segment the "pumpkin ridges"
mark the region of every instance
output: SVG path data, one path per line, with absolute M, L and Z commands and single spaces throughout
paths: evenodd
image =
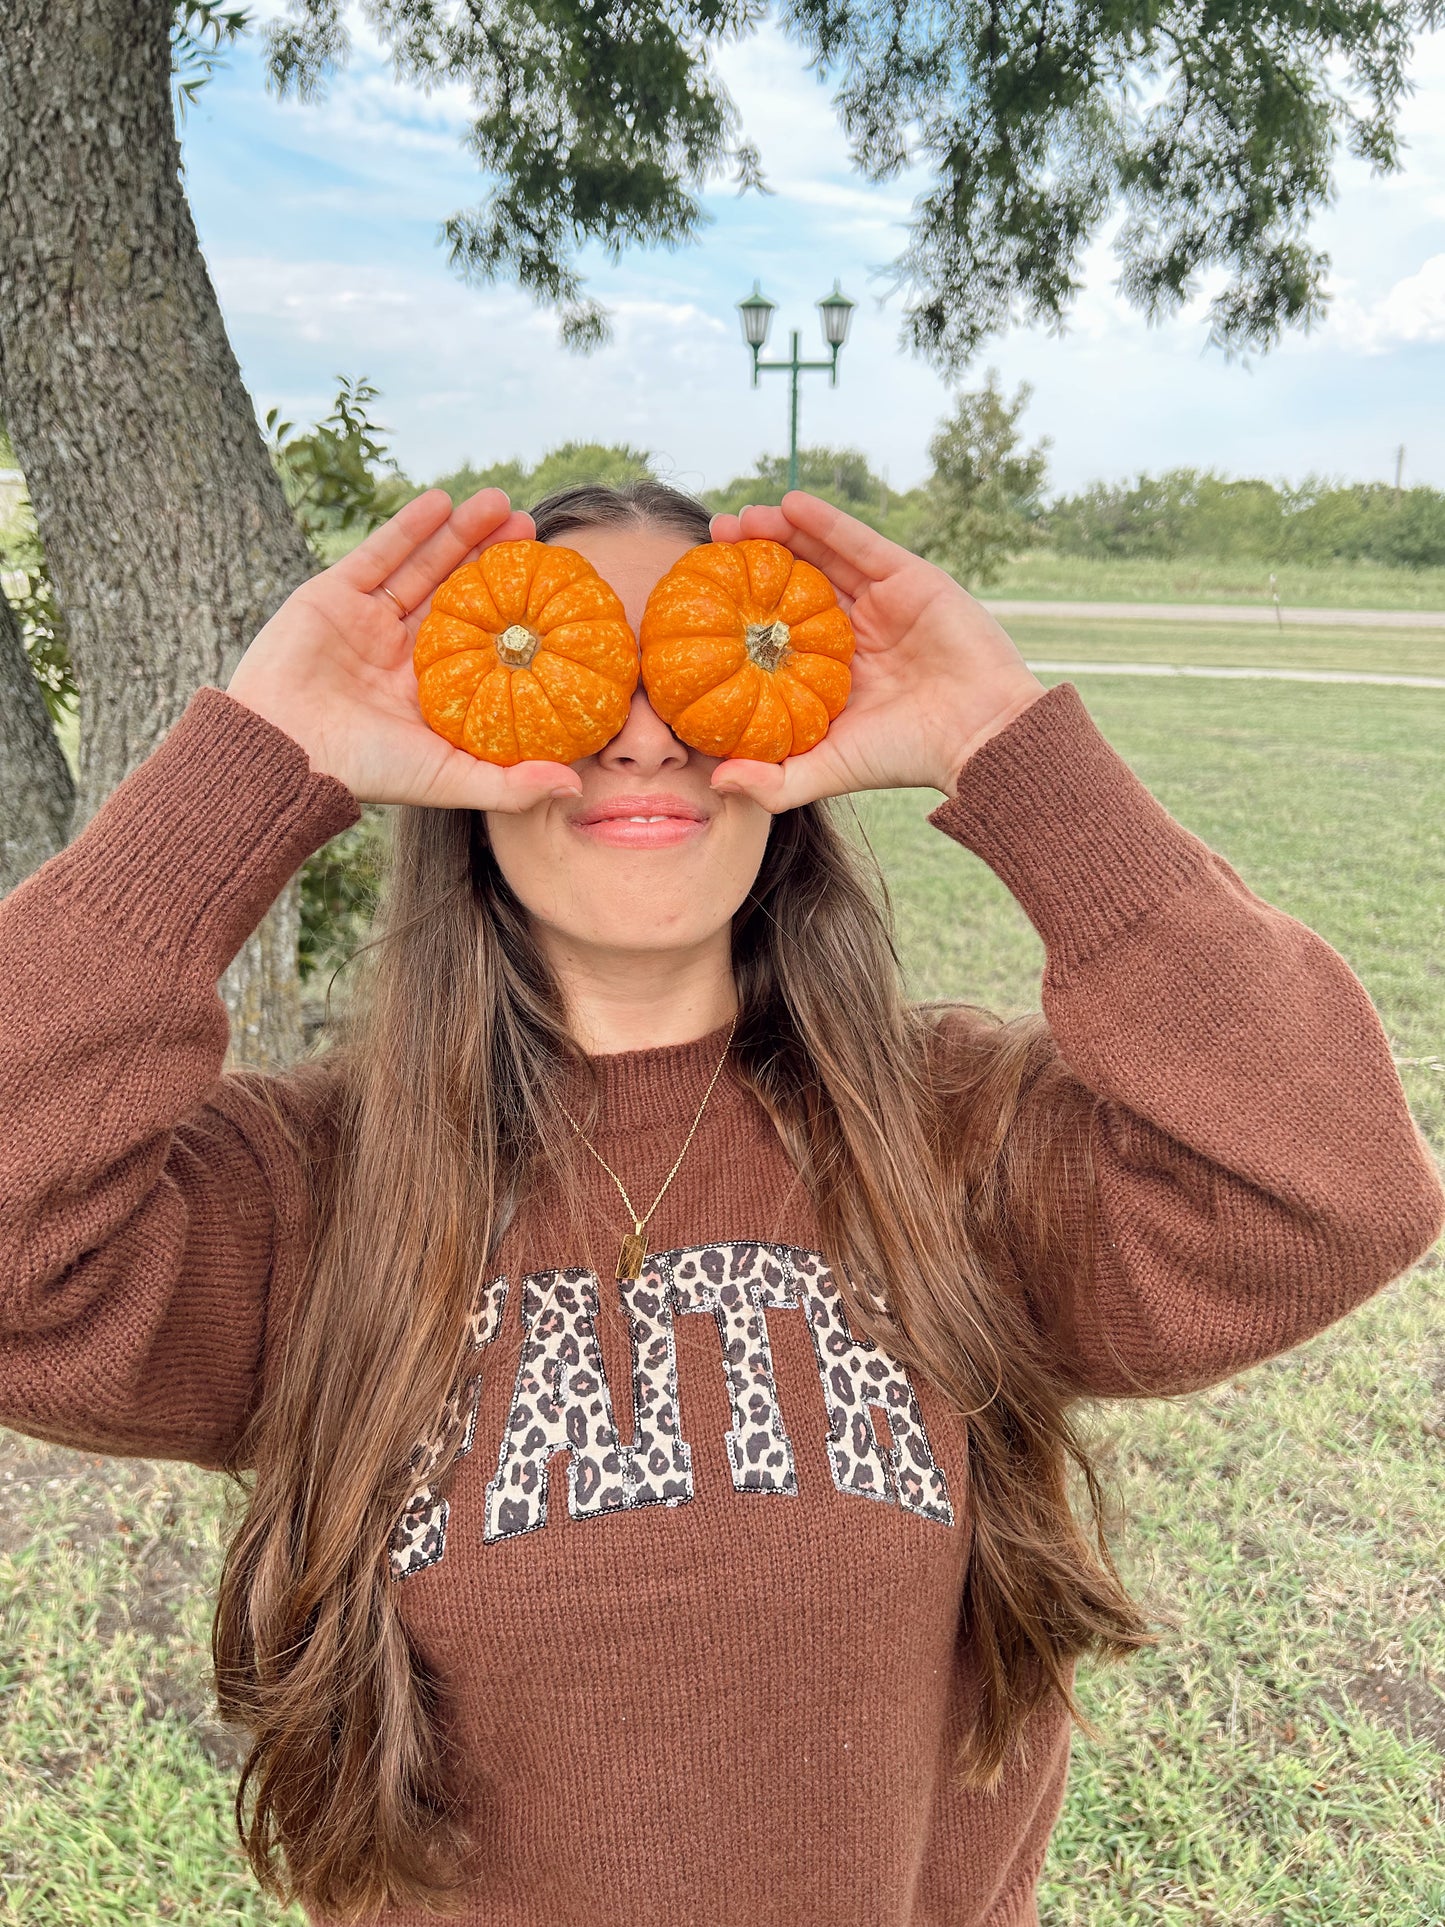
M 737 733 L 737 742 L 745 740 L 754 729 L 759 710 L 763 703 L 770 678 L 757 670 L 756 665 L 749 665 L 751 676 L 752 704 L 742 728 Z
M 583 584 L 595 583 L 605 591 L 608 586 L 576 552 L 547 546 L 547 554 L 536 562 L 528 588 L 525 614 L 522 619 L 535 629 L 550 626 L 547 608 L 557 597 Z M 614 592 L 609 592 L 607 614 L 612 614 L 617 601 Z
M 745 564 L 735 552 L 741 544 L 725 545 L 704 543 L 685 553 L 667 574 L 664 581 L 691 576 L 715 592 L 721 589 L 725 602 L 734 607 L 750 592 Z
M 539 738 L 546 738 L 545 722 L 538 712 L 540 706 L 536 699 L 540 692 L 530 666 L 513 672 L 508 678 L 507 696 L 515 735 L 518 760 L 528 760 L 539 753 L 535 746 Z
M 851 687 L 851 678 L 847 667 L 824 655 L 808 654 L 791 659 L 785 671 L 814 692 L 828 713 L 830 722 L 844 709 Z
M 747 577 L 748 593 L 753 608 L 748 612 L 753 620 L 766 621 L 781 613 L 779 606 L 786 592 L 794 569 L 808 566 L 797 562 L 790 551 L 779 543 L 753 538 L 737 544 Z
M 601 578 L 594 575 L 577 577 L 555 588 L 540 609 L 535 612 L 534 624 L 539 630 L 550 632 L 560 627 L 581 622 L 617 622 L 631 634 L 620 598 Z
M 725 755 L 725 748 L 714 746 L 734 740 L 748 724 L 757 707 L 759 673 L 755 665 L 745 662 L 732 677 L 710 689 L 671 717 L 670 725 L 682 740 L 708 754 Z
M 740 637 L 691 637 L 653 646 L 650 656 L 656 696 L 652 699 L 658 714 L 669 720 L 698 698 L 733 675 L 748 663 Z
M 799 626 L 821 613 L 838 608 L 836 594 L 823 572 L 805 561 L 797 559 L 775 606 L 777 615 L 792 627 Z
M 553 701 L 550 692 L 531 670 L 514 675 L 510 692 L 516 725 L 519 760 L 537 759 L 569 761 L 575 757 L 575 735 Z
M 702 578 L 665 577 L 655 588 L 648 599 L 639 632 L 639 640 L 645 647 L 648 639 L 659 631 L 668 636 L 691 633 L 714 634 L 736 632 L 740 637 L 744 626 L 737 601 L 728 597 L 719 586 Z
M 604 727 L 608 727 L 608 740 L 625 722 L 632 697 L 623 697 L 615 684 L 586 665 L 559 654 L 541 653 L 534 664 L 535 677 L 564 723 L 570 720 L 573 738 L 588 736 Z M 575 749 L 572 755 L 561 760 L 578 760 Z
M 507 766 L 521 760 L 516 738 L 516 729 L 510 691 L 513 672 L 499 665 L 494 671 L 481 680 L 468 708 L 461 747 L 475 754 L 472 744 L 485 742 L 490 750 L 499 742 L 502 747 L 502 755 L 489 754 L 488 759 Z
M 461 746 L 466 714 L 480 682 L 495 666 L 495 655 L 489 651 L 470 651 L 453 654 L 424 670 L 419 682 L 419 700 L 425 698 L 428 725 L 455 746 Z
M 503 627 L 526 621 L 532 566 L 528 551 L 531 545 L 518 541 L 498 543 L 483 552 L 477 563 L 491 591 Z
M 758 699 L 748 723 L 729 752 L 733 756 L 780 762 L 789 754 L 793 744 L 793 732 L 790 714 L 779 693 L 777 676 L 757 671 Z
M 491 634 L 499 633 L 506 623 L 480 563 L 476 561 L 455 573 L 440 585 L 434 594 L 427 621 L 433 613 L 464 621 Z
M 774 679 L 776 690 L 790 717 L 793 734 L 792 754 L 804 753 L 822 739 L 832 719 L 825 703 L 809 685 L 791 674 L 790 665 Z
M 545 636 L 537 660 L 543 655 L 553 655 L 577 662 L 601 674 L 612 674 L 620 681 L 631 675 L 634 690 L 639 670 L 635 638 L 625 624 L 611 625 L 573 623 L 549 630 Z M 618 633 L 599 636 L 594 631 L 605 628 L 615 628 Z
M 470 624 L 433 608 L 419 628 L 413 654 L 413 666 L 418 676 L 426 669 L 449 655 L 467 652 L 478 652 L 492 659 L 495 654 L 491 637 Z
M 808 617 L 793 627 L 792 636 L 795 653 L 825 655 L 841 663 L 850 664 L 856 651 L 851 624 L 845 613 L 835 606 Z

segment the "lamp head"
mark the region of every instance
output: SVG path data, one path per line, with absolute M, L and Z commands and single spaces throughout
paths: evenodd
M 816 304 L 819 309 L 825 342 L 836 351 L 842 347 L 846 341 L 855 303 L 842 294 L 839 283 L 835 279 L 834 290 Z
M 754 288 L 750 296 L 737 304 L 747 345 L 756 353 L 766 344 L 775 305 L 762 295 L 759 283 L 755 281 Z

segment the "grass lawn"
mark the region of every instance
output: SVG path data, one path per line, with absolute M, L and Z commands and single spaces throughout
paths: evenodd
M 1005 617 L 1004 628 L 1029 661 L 1192 664 L 1207 667 L 1256 667 L 1348 671 L 1445 677 L 1445 630 L 1397 630 L 1293 627 L 1285 628 L 1042 617 Z
M 1445 692 L 1369 686 L 1181 681 L 1084 674 L 1074 679 L 1100 728 L 1167 808 L 1229 861 L 1255 892 L 1304 921 L 1339 949 L 1372 994 L 1400 1058 L 1445 1057 Z M 900 941 L 916 995 L 951 994 L 1009 1010 L 1035 1006 L 1043 950 L 1022 912 L 993 874 L 923 822 L 930 795 L 899 790 L 860 798 L 860 814 L 889 877 Z M 1445 1156 L 1445 1074 L 1407 1063 L 1401 1070 L 1416 1115 Z
M 1126 1520 L 1112 1542 L 1130 1588 L 1178 1620 L 1160 1648 L 1125 1667 L 1083 1670 L 1080 1701 L 1106 1734 L 1101 1746 L 1076 1734 L 1070 1788 L 1040 1888 L 1044 1927 L 1392 1927 L 1445 1921 L 1445 1478 L 1445 1263 L 1438 1247 L 1413 1274 L 1327 1333 L 1229 1384 L 1188 1398 L 1093 1406 L 1089 1426 Z M 1302 919 L 1340 950 L 1372 993 L 1398 1056 L 1436 1060 L 1401 1067 L 1413 1108 L 1440 1155 L 1445 1148 L 1445 692 L 1275 684 L 1179 683 L 1094 675 L 1076 680 L 1093 717 L 1157 796 L 1265 898 Z M 861 798 L 861 814 L 887 874 L 915 994 L 957 994 L 1010 1011 L 1034 1006 L 1043 948 L 1004 886 L 921 820 L 937 795 L 902 791 Z
M 1445 610 L 1445 568 L 1405 569 L 1366 563 L 1288 564 L 1250 558 L 1088 558 L 1039 550 L 1016 558 L 984 594 L 996 598 L 1117 601 L 1254 603 L 1272 607 L 1270 572 L 1274 570 L 1279 599 L 1287 607 Z
M 1159 1649 L 1123 1667 L 1083 1670 L 1080 1695 L 1105 1734 L 1101 1744 L 1076 1736 L 1068 1801 L 1052 1842 L 1041 1897 L 1045 1927 L 1424 1927 L 1445 1922 L 1445 1478 L 1445 1264 L 1438 1249 L 1410 1277 L 1319 1338 L 1204 1395 L 1089 1408 L 1087 1423 L 1121 1516 L 1115 1552 L 1134 1592 L 1175 1621 Z M 229 1836 L 234 1754 L 207 1716 L 205 1642 L 219 1536 L 217 1482 L 184 1467 L 114 1465 L 0 1436 L 0 1863 L 5 1923 L 259 1922 L 278 1918 L 255 1898 Z M 1445 1153 L 1445 691 L 1161 681 L 1101 676 L 1078 679 L 1092 715 L 1160 799 L 1267 899 L 1299 916 L 1340 949 L 1374 996 L 1398 1057 L 1424 1060 L 1402 1068 L 1416 1116 Z M 1042 949 L 1021 911 L 990 872 L 923 821 L 937 794 L 909 791 L 860 798 L 860 816 L 885 863 L 914 994 L 960 994 L 1008 1011 L 1035 1006 Z
M 0 1920 L 14 1927 L 145 1927 L 162 1920 L 198 1927 L 304 1919 L 263 1902 L 236 1846 L 230 1816 L 239 1752 L 211 1716 L 207 1655 L 213 1579 L 219 1569 L 221 1482 L 195 1468 L 92 1458 L 0 1434 Z

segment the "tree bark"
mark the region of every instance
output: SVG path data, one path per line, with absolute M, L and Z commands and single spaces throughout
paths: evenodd
M 6 893 L 67 843 L 76 787 L 25 650 L 19 623 L 5 595 L 0 589 L 0 896 Z
M 6 0 L 0 11 L 0 396 L 66 617 L 80 700 L 79 779 L 72 833 L 83 827 L 116 784 L 153 750 L 201 683 L 224 686 L 250 638 L 315 564 L 286 504 L 228 339 L 182 186 L 171 86 L 171 0 Z M 237 1060 L 282 1066 L 302 1047 L 296 960 L 300 885 L 295 879 L 222 982 Z

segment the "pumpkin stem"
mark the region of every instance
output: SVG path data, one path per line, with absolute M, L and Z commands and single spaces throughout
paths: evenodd
M 520 668 L 529 665 L 540 643 L 540 639 L 534 631 L 522 624 L 512 624 L 495 638 L 495 647 L 499 658 L 508 666 Z
M 747 625 L 746 644 L 748 656 L 758 666 L 770 671 L 777 669 L 790 647 L 790 629 L 787 623 L 779 619 L 769 623 L 755 623 Z

